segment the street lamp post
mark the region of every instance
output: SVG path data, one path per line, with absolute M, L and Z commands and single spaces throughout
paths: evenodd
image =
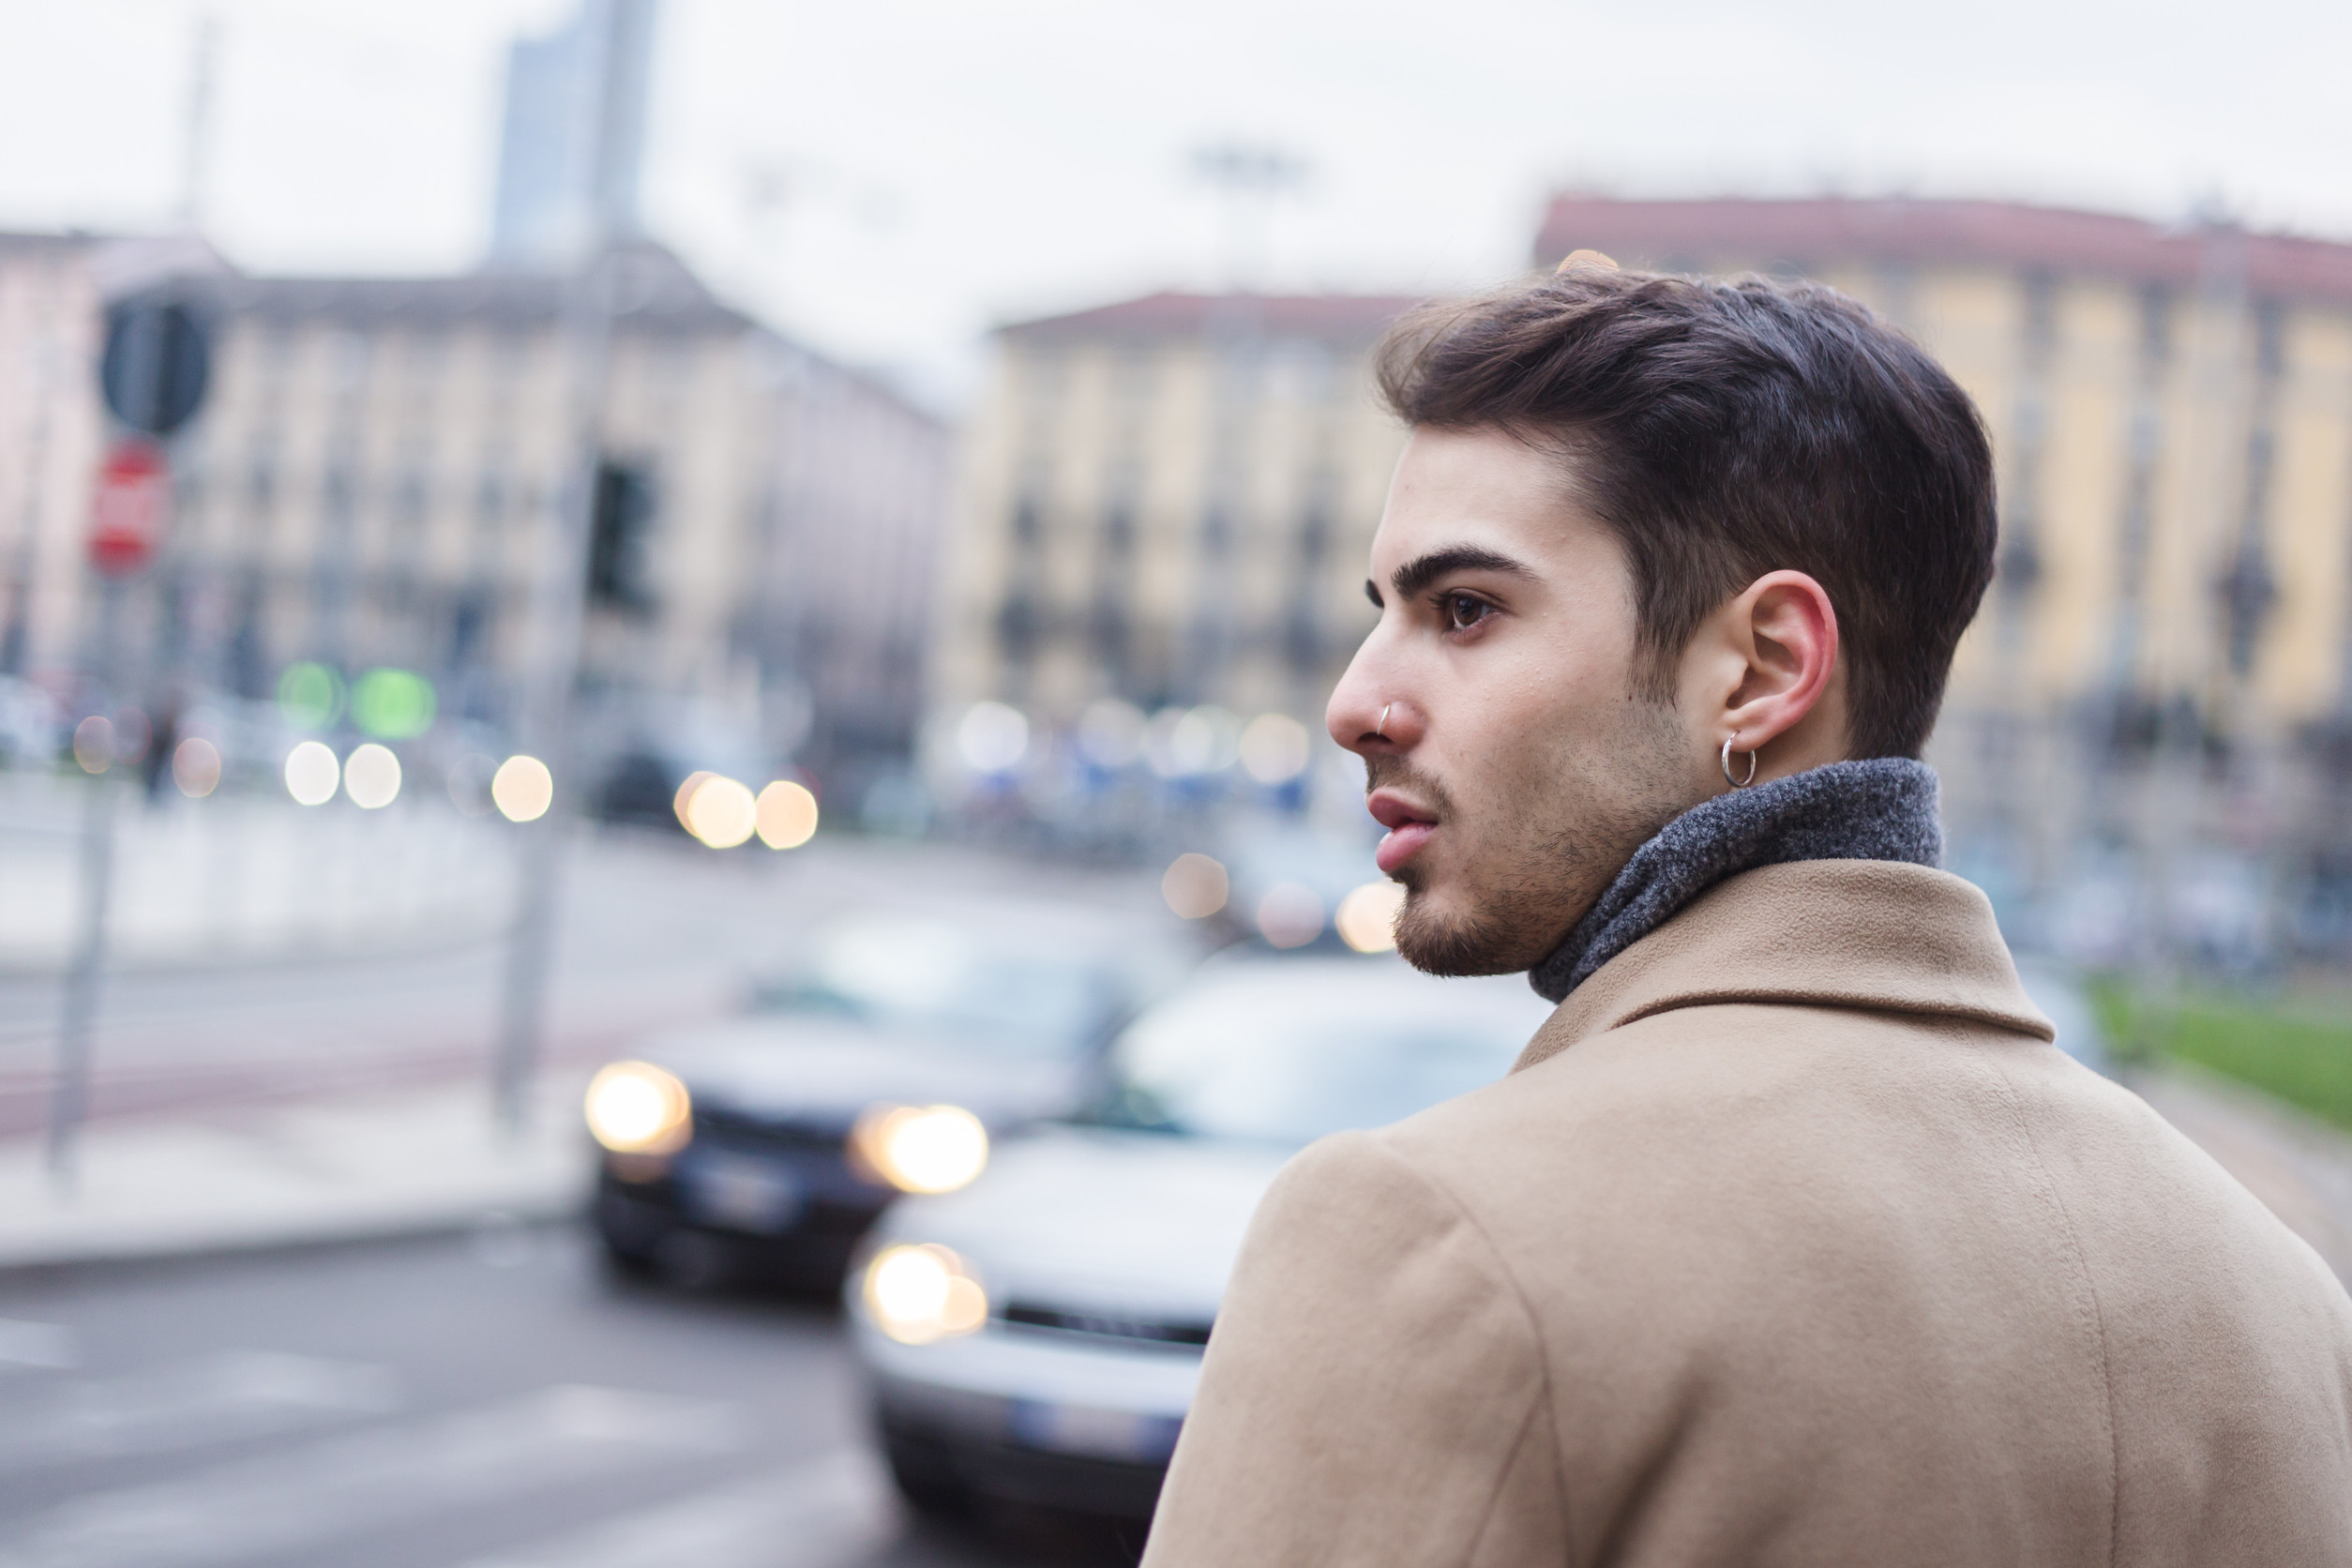
M 526 676 L 521 730 L 522 742 L 552 771 L 553 793 L 548 811 L 521 827 L 519 896 L 501 995 L 501 1024 L 492 1071 L 493 1117 L 509 1138 L 520 1136 L 529 1117 L 529 1082 L 540 1058 L 564 871 L 564 852 L 580 800 L 571 756 L 572 714 L 581 653 L 597 475 L 603 454 L 607 384 L 616 301 L 624 282 L 618 243 L 633 235 L 644 61 L 653 23 L 654 0 L 618 0 L 603 8 L 585 251 L 565 290 L 562 329 L 570 350 L 569 471 L 551 518 L 534 596 L 536 653 Z
M 111 904 L 114 838 L 113 813 L 115 793 L 103 768 L 88 770 L 78 856 L 82 894 L 79 927 L 66 973 L 60 1018 L 56 1066 L 45 1153 L 51 1182 L 63 1194 L 74 1185 L 77 1134 L 87 1111 L 92 1037 L 96 1018 Z M 119 576 L 102 577 L 98 637 L 100 686 L 111 695 L 118 686 L 122 609 L 127 585 Z
M 564 329 L 571 346 L 571 466 L 554 514 L 535 592 L 538 648 L 525 694 L 521 734 L 527 748 L 549 763 L 554 792 L 548 811 L 521 826 L 519 897 L 501 996 L 501 1027 L 493 1074 L 493 1111 L 507 1136 L 519 1136 L 528 1119 L 528 1085 L 540 1053 L 564 868 L 563 852 L 580 800 L 569 761 L 572 708 L 581 650 L 596 475 L 602 452 L 606 374 L 609 366 L 615 260 L 609 247 L 598 242 L 568 286 Z
M 169 516 L 170 463 L 162 442 L 183 427 L 202 406 L 210 376 L 207 334 L 196 314 L 168 294 L 127 303 L 113 310 L 100 368 L 101 391 L 125 436 L 114 444 L 98 474 L 89 536 L 89 559 L 101 591 L 94 663 L 100 688 L 111 701 L 124 690 L 123 611 L 128 578 L 148 565 Z M 115 758 L 110 725 L 94 741 L 105 748 L 94 766 L 81 758 L 88 776 L 80 849 L 82 919 L 66 974 L 46 1154 L 52 1182 L 63 1193 L 72 1186 L 76 1136 L 87 1110 L 93 1033 L 103 968 L 113 864 L 113 788 L 104 777 Z

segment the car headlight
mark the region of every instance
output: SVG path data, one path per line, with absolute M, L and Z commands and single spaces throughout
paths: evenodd
M 972 1333 L 986 1323 L 989 1307 L 984 1289 L 964 1259 L 949 1248 L 933 1244 L 890 1245 L 876 1255 L 866 1268 L 862 1295 L 867 1313 L 881 1332 L 902 1344 L 918 1345 Z
M 649 1063 L 627 1061 L 606 1065 L 591 1080 L 583 1105 L 588 1129 L 601 1145 L 616 1153 L 666 1154 L 684 1147 L 691 1137 L 691 1104 L 687 1090 L 676 1077 Z
M 972 1112 L 950 1104 L 921 1107 L 883 1104 L 869 1108 L 859 1119 L 851 1135 L 851 1149 L 860 1162 L 881 1179 L 907 1193 L 938 1194 L 957 1190 L 976 1179 L 986 1168 L 990 1145 L 985 1126 Z

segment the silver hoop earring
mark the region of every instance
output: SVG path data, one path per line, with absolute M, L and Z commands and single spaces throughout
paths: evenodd
M 1384 706 L 1383 710 L 1375 731 L 1376 737 L 1384 739 L 1385 725 L 1394 706 L 1393 702 Z
M 1733 776 L 1730 766 L 1732 748 L 1737 738 L 1736 734 L 1726 738 L 1721 756 L 1722 769 L 1727 783 L 1734 789 L 1746 788 L 1754 782 L 1758 763 L 1757 752 L 1752 749 L 1747 753 L 1749 761 L 1745 778 L 1737 778 Z

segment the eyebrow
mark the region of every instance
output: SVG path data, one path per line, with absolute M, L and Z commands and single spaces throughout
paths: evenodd
M 1402 598 L 1413 597 L 1442 578 L 1456 572 L 1478 570 L 1496 572 L 1530 580 L 1537 576 L 1529 566 L 1510 557 L 1489 550 L 1470 546 L 1453 546 L 1430 551 L 1400 566 L 1392 576 L 1391 582 L 1395 593 Z M 1375 607 L 1384 604 L 1376 582 L 1366 580 L 1365 590 Z

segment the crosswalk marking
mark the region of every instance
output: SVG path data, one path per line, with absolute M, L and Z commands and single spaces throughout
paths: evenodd
M 0 1472 L 88 1458 L 185 1449 L 361 1415 L 389 1413 L 400 1404 L 397 1379 L 385 1368 L 280 1353 L 230 1352 L 140 1372 L 46 1386 L 9 1399 L 0 1428 Z
M 800 1461 L 759 1477 L 565 1532 L 545 1542 L 475 1561 L 465 1568 L 672 1568 L 686 1562 L 697 1568 L 843 1568 L 868 1556 L 898 1532 L 902 1523 L 887 1480 L 874 1457 L 861 1450 L 838 1450 Z
M 61 1325 L 0 1318 L 0 1367 L 13 1366 L 68 1369 L 79 1365 L 77 1338 L 72 1330 Z
M 485 1407 L 342 1435 L 269 1455 L 214 1466 L 162 1483 L 88 1494 L 0 1528 L 0 1568 L 151 1568 L 250 1560 L 430 1512 L 559 1484 L 656 1458 L 729 1451 L 743 1440 L 737 1410 L 725 1404 L 588 1386 L 565 1384 Z

